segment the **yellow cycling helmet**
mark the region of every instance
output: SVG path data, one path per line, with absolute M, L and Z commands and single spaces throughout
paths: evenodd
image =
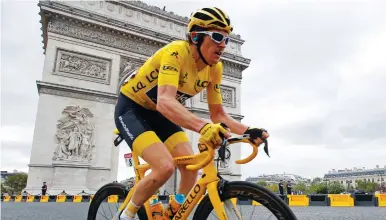
M 189 21 L 188 28 L 188 32 L 191 32 L 193 27 L 198 26 L 198 27 L 207 28 L 215 28 L 226 31 L 228 34 L 232 32 L 233 28 L 231 24 L 230 20 L 227 14 L 223 11 L 216 7 L 211 7 L 209 8 L 202 8 L 192 13 Z

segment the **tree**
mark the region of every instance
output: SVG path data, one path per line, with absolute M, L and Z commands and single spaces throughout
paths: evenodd
M 300 192 L 301 194 L 305 194 L 309 191 L 308 190 L 305 184 L 303 183 L 300 183 L 296 184 L 293 188 L 293 190 L 296 192 Z
M 320 183 L 324 180 L 322 178 L 318 177 L 317 177 L 313 179 L 311 183 L 317 184 L 315 183 Z
M 279 188 L 277 184 L 271 184 L 266 187 L 267 188 L 269 189 L 273 192 L 278 192 L 279 190 Z
M 328 187 L 327 183 L 326 183 L 320 182 L 322 183 L 315 183 L 311 184 L 311 186 L 309 188 L 309 193 L 323 194 L 327 194 L 328 192 Z
M 265 181 L 261 181 L 257 182 L 257 185 L 264 186 L 264 187 L 268 185 L 267 184 Z
M 25 188 L 27 183 L 27 179 L 28 175 L 24 173 L 20 173 L 10 176 L 8 176 L 8 178 L 4 183 L 4 185 L 8 187 L 8 192 L 11 194 L 17 193 L 15 194 L 21 193 L 21 191 Z
M 378 184 L 374 182 L 370 182 L 361 180 L 357 180 L 356 182 L 357 184 L 356 189 L 358 190 L 362 190 L 368 193 L 374 193 L 376 191 L 377 187 Z
M 7 192 L 7 190 L 5 186 L 4 187 L 3 183 L 1 183 L 1 192 L 3 193 Z
M 345 189 L 344 188 L 340 183 L 331 183 L 328 187 L 328 193 L 331 194 L 339 194 L 343 192 L 344 192 Z

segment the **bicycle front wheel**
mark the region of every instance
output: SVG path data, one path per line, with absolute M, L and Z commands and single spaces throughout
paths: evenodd
M 111 220 L 115 216 L 119 215 L 118 210 L 121 205 L 120 202 L 124 201 L 128 193 L 128 189 L 124 185 L 117 183 L 109 183 L 100 188 L 95 194 L 93 199 L 90 204 L 88 214 L 87 220 Z M 141 207 L 138 212 L 136 219 L 143 220 L 148 220 L 144 207 Z M 118 195 L 118 202 L 108 203 L 107 201 L 109 196 Z
M 223 203 L 232 199 L 248 200 L 257 202 L 261 204 L 256 206 L 248 205 L 236 205 L 236 208 L 239 208 L 238 212 L 241 216 L 241 219 L 267 219 L 274 220 L 272 219 L 285 220 L 298 220 L 288 205 L 279 197 L 268 189 L 265 188 L 256 184 L 242 181 L 233 181 L 231 182 L 225 182 L 225 184 L 219 188 L 219 192 L 220 198 Z M 208 194 L 201 201 L 194 214 L 193 220 L 214 219 L 219 219 L 216 214 Z M 230 217 L 234 215 L 237 216 L 233 210 L 226 210 L 229 219 L 238 219 L 235 217 Z

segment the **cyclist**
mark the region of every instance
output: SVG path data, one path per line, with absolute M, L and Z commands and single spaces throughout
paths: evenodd
M 139 182 L 128 205 L 119 217 L 124 220 L 133 219 L 138 210 L 174 173 L 173 157 L 193 155 L 193 150 L 188 138 L 181 127 L 191 130 L 200 134 L 200 142 L 210 147 L 215 147 L 221 144 L 220 133 L 227 137 L 231 135 L 220 123 L 225 123 L 232 133 L 239 134 L 250 134 L 252 143 L 259 146 L 269 135 L 265 130 L 249 127 L 235 120 L 226 113 L 223 108 L 220 87 L 223 72 L 223 67 L 220 59 L 229 41 L 229 35 L 233 30 L 229 17 L 219 8 L 213 7 L 200 9 L 192 13 L 189 21 L 187 39 L 174 41 L 161 48 L 142 65 L 121 87 L 115 110 L 115 124 L 130 148 L 146 161 L 151 167 L 152 172 Z M 195 115 L 185 108 L 183 104 L 186 100 L 202 91 L 203 89 L 207 89 L 207 99 L 211 123 Z M 194 185 L 198 175 L 198 171 L 188 171 L 182 166 L 177 167 L 181 174 L 181 181 L 177 192 L 186 196 Z

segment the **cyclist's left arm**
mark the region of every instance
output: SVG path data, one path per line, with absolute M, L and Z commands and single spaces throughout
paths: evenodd
M 207 98 L 210 114 L 211 120 L 215 123 L 219 123 L 221 122 L 226 124 L 230 129 L 232 133 L 239 134 L 243 134 L 249 127 L 245 125 L 232 118 L 224 109 L 222 105 L 222 99 L 220 85 L 221 85 L 222 77 L 223 70 L 222 63 L 218 63 L 216 67 L 212 80 L 209 84 L 207 88 Z

